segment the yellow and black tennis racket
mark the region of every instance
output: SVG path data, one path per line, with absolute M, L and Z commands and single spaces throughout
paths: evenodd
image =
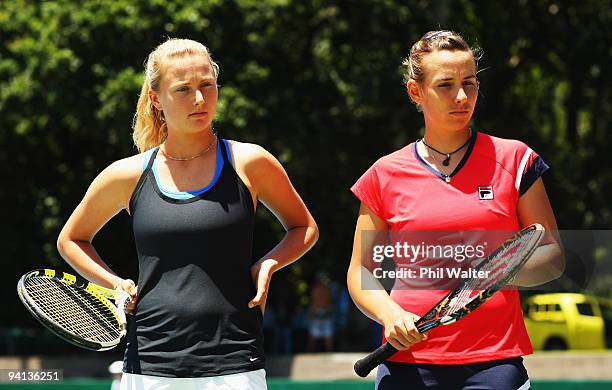
M 20 279 L 17 286 L 18 295 L 25 306 L 35 318 L 61 338 L 73 344 L 86 349 L 97 351 L 107 350 L 116 346 L 127 333 L 125 307 L 131 300 L 127 293 L 102 287 L 74 275 L 49 269 L 39 269 L 24 274 Z
M 473 270 L 489 272 L 487 278 L 473 278 L 464 280 L 415 323 L 417 330 L 422 333 L 441 325 L 448 325 L 464 317 L 488 300 L 493 294 L 512 281 L 520 269 L 530 257 L 538 246 L 544 234 L 544 228 L 538 224 L 533 224 L 523 229 L 507 240 L 476 266 Z M 370 371 L 397 352 L 399 351 L 388 342 L 355 363 L 354 370 L 359 376 L 364 377 L 368 375 Z

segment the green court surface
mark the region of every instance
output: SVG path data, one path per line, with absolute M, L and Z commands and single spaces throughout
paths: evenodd
M 335 381 L 296 381 L 280 379 L 268 379 L 268 390 L 373 390 L 373 382 L 357 380 L 353 381 L 349 380 Z M 4 383 L 0 383 L 0 390 L 7 389 L 32 390 L 49 389 L 84 390 L 109 390 L 111 382 L 108 380 L 101 380 L 83 379 L 81 380 L 66 380 L 62 383 L 50 384 L 52 383 L 24 383 L 18 384 Z M 612 381 L 583 381 L 577 380 L 571 381 L 532 381 L 532 390 L 597 390 L 612 389 Z

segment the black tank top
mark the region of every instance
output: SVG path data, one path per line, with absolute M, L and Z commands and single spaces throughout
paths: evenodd
M 251 194 L 230 164 L 228 142 L 220 140 L 217 147 L 216 172 L 211 184 L 188 198 L 178 199 L 160 188 L 153 165 L 158 149 L 154 149 L 130 200 L 130 208 L 133 218 L 133 229 L 139 261 L 138 302 L 134 316 L 130 316 L 128 339 L 124 362 L 124 372 L 169 377 L 204 377 L 258 370 L 264 367 L 262 319 L 259 307 L 249 309 L 247 305 L 256 293 L 251 276 L 254 213 Z

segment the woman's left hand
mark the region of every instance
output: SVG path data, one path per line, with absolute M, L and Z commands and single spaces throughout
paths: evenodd
M 251 267 L 251 274 L 256 290 L 256 296 L 248 303 L 248 307 L 252 308 L 259 305 L 262 313 L 264 314 L 267 295 L 270 282 L 275 266 L 279 263 L 273 259 L 266 259 L 264 260 L 260 260 Z

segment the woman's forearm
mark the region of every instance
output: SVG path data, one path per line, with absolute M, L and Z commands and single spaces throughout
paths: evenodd
M 288 265 L 295 261 L 305 254 L 316 242 L 318 238 L 318 229 L 314 223 L 312 225 L 295 227 L 289 229 L 281 241 L 258 261 L 270 260 L 275 262 L 271 270 L 275 271 Z
M 114 273 L 100 257 L 91 243 L 87 241 L 71 240 L 60 236 L 57 243 L 57 247 L 60 254 L 78 273 L 88 280 L 105 287 L 112 288 L 116 288 L 122 279 Z
M 561 246 L 555 242 L 540 246 L 518 273 L 513 283 L 515 285 L 525 287 L 530 287 L 540 285 L 558 278 L 561 276 L 565 268 L 565 258 Z
M 347 282 L 349 293 L 355 304 L 362 312 L 364 315 L 377 322 L 383 324 L 391 318 L 395 317 L 394 313 L 404 311 L 395 301 L 393 301 L 387 292 L 380 283 L 367 268 L 360 266 L 359 268 L 355 267 L 350 267 L 347 277 Z

